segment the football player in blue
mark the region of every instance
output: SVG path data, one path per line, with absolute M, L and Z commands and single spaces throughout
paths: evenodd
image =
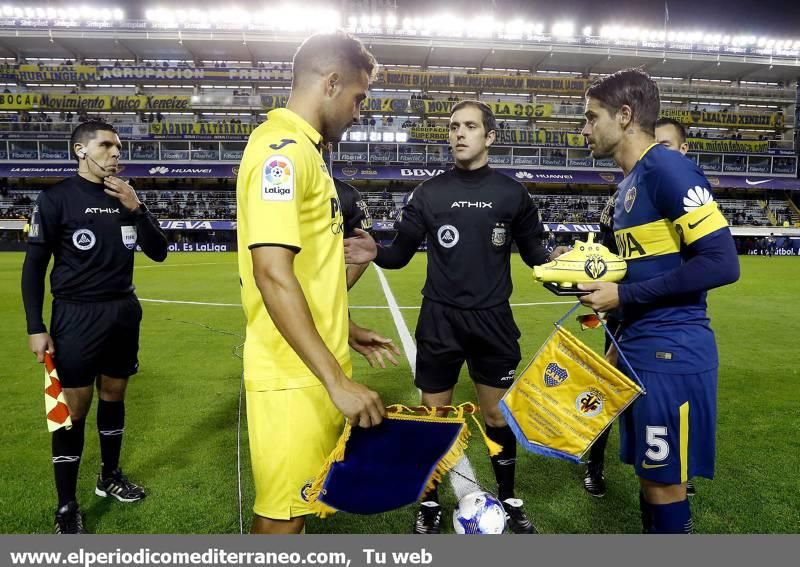
M 713 478 L 715 455 L 716 400 L 718 358 L 715 340 L 706 311 L 706 291 L 737 281 L 740 272 L 734 242 L 725 219 L 714 201 L 708 181 L 695 163 L 655 142 L 654 131 L 660 108 L 659 90 L 655 82 L 644 72 L 629 68 L 598 80 L 587 89 L 585 108 L 586 124 L 582 132 L 595 159 L 612 157 L 626 175 L 617 190 L 613 226 L 619 253 L 628 263 L 627 277 L 620 283 L 601 282 L 581 285 L 588 293 L 580 301 L 595 310 L 605 312 L 620 308 L 623 317 L 619 344 L 631 367 L 619 357 L 616 365 L 624 372 L 638 375 L 647 391 L 621 417 L 621 459 L 634 467 L 641 485 L 640 502 L 645 533 L 692 533 L 692 518 L 686 492 L 687 479 L 697 476 Z

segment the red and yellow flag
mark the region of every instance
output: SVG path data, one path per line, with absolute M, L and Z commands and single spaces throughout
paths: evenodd
M 44 394 L 47 426 L 49 431 L 53 432 L 62 427 L 71 428 L 72 424 L 68 408 L 66 404 L 62 388 L 53 359 L 50 353 L 46 351 L 45 356 L 45 383 Z

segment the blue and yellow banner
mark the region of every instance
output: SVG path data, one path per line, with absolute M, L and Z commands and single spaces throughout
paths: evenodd
M 186 110 L 190 108 L 191 97 L 184 95 L 125 95 L 121 96 L 113 95 L 56 94 L 34 93 L 19 93 L 9 94 L 0 94 L 0 109 L 19 110 L 60 110 L 76 112 L 83 111 L 89 112 L 120 111 L 165 111 Z
M 711 112 L 696 110 L 662 109 L 661 116 L 671 118 L 687 126 L 707 126 L 741 128 L 782 128 L 784 123 L 784 117 L 782 113 L 758 113 L 736 112 Z

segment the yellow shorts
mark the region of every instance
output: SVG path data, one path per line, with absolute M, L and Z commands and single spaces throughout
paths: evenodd
M 286 390 L 246 391 L 249 442 L 256 497 L 254 507 L 255 514 L 266 518 L 284 520 L 313 513 L 308 503 L 303 496 L 305 488 L 318 474 L 341 434 L 344 424 L 344 417 L 333 404 L 325 388 L 321 384 L 313 386 Z

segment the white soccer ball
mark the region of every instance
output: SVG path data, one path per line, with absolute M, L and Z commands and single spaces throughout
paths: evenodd
M 505 512 L 502 505 L 498 499 L 489 493 L 481 491 L 477 491 L 466 495 L 459 502 L 453 513 L 453 521 L 454 529 L 457 534 L 502 534 L 506 526 Z

